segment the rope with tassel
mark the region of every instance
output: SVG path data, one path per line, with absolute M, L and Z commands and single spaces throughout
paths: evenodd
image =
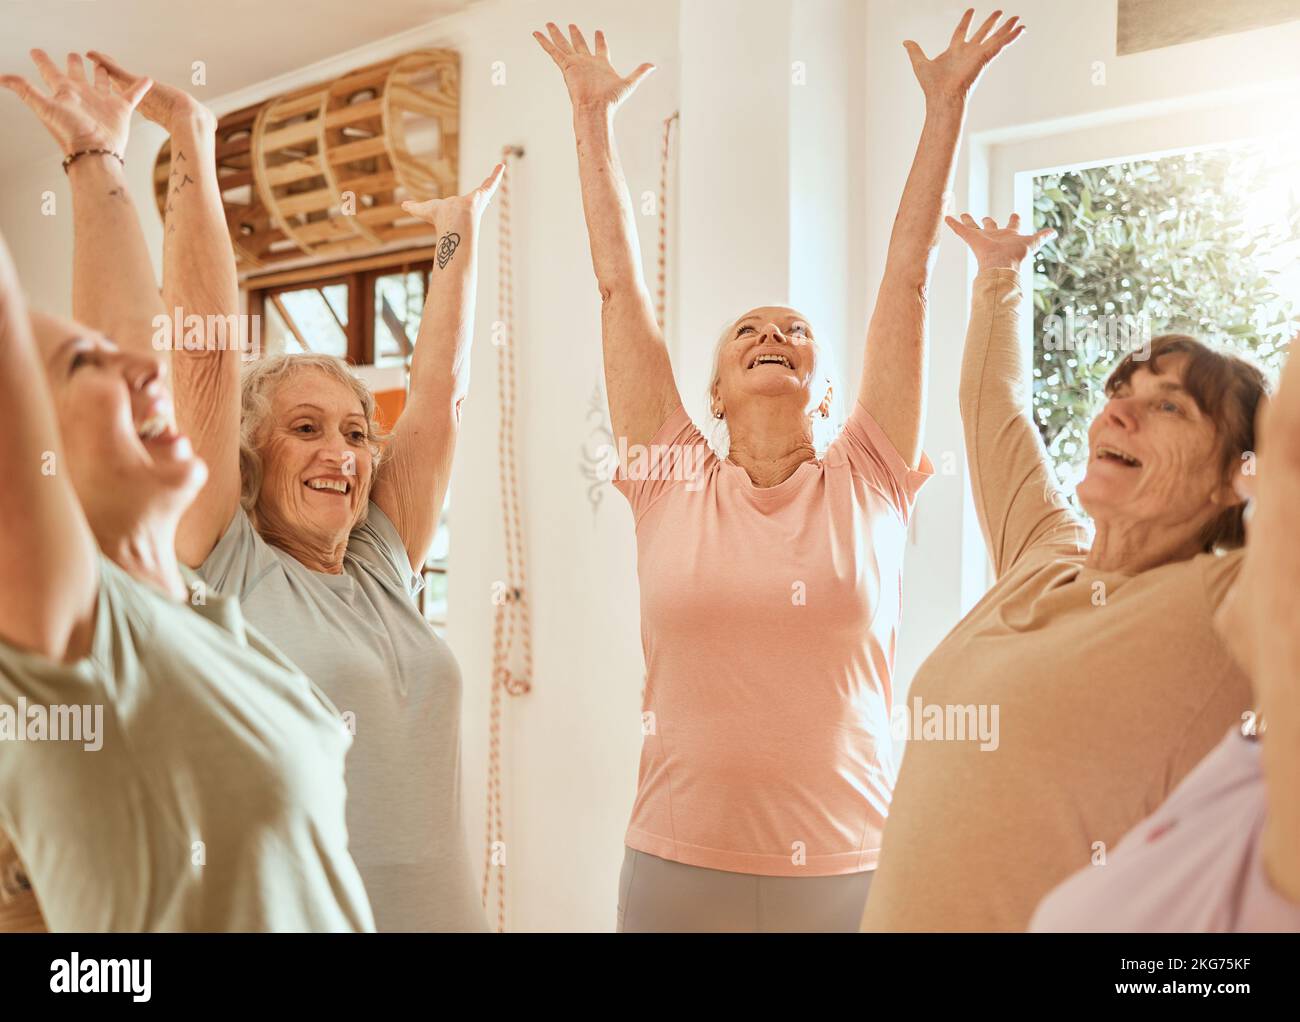
M 505 168 L 500 185 L 499 244 L 499 312 L 497 345 L 500 418 L 499 443 L 499 472 L 505 555 L 505 578 L 493 594 L 494 610 L 492 672 L 489 724 L 485 859 L 481 900 L 486 911 L 494 880 L 496 891 L 496 931 L 505 932 L 505 880 L 506 850 L 501 752 L 501 727 L 504 697 L 525 695 L 532 689 L 533 662 L 530 611 L 528 602 L 523 529 L 515 445 L 516 377 L 516 349 L 513 293 L 510 173 L 511 161 L 523 156 L 523 148 L 507 145 L 501 154 Z M 518 643 L 523 668 L 516 674 L 510 667 Z

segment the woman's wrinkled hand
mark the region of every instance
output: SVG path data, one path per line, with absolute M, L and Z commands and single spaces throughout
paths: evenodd
M 903 43 L 912 64 L 914 72 L 928 100 L 964 100 L 975 86 L 984 70 L 1005 48 L 1013 43 L 1026 30 L 1017 17 L 1011 17 L 994 30 L 1003 11 L 995 11 L 975 31 L 970 39 L 965 38 L 975 11 L 968 8 L 952 35 L 949 46 L 945 51 L 932 59 L 927 57 L 916 42 L 908 40 Z
M 210 126 L 215 126 L 216 118 L 202 103 L 181 89 L 127 71 L 108 55 L 91 49 L 87 54 L 98 70 L 102 68 L 119 92 L 125 96 L 133 95 L 144 83 L 145 90 L 138 106 L 140 113 L 147 119 L 171 131 L 174 126 L 187 119 L 197 120 Z
M 61 71 L 43 50 L 33 49 L 30 55 L 50 94 L 46 95 L 20 75 L 10 74 L 0 75 L 0 85 L 14 92 L 39 118 L 53 137 L 65 156 L 84 150 L 103 149 L 123 156 L 128 141 L 131 116 L 153 83 L 147 78 L 136 79 L 130 89 L 123 91 L 113 88 L 107 68 L 96 66 L 92 79 L 88 78 L 82 57 L 74 52 L 67 55 L 66 71 Z
M 1022 262 L 1057 234 L 1054 229 L 1047 228 L 1030 235 L 1019 234 L 1020 220 L 1018 214 L 1011 214 L 1005 227 L 999 227 L 993 218 L 984 217 L 982 228 L 969 213 L 963 213 L 959 219 L 946 215 L 945 222 L 970 248 L 977 258 L 980 269 L 1004 268 L 1018 270 Z
M 590 49 L 577 25 L 570 25 L 568 40 L 553 22 L 546 25 L 549 36 L 534 31 L 533 36 L 561 70 L 575 110 L 599 110 L 612 113 L 632 94 L 643 79 L 655 70 L 654 64 L 643 63 L 626 77 L 620 76 L 612 66 L 606 41 L 602 31 L 597 31 L 594 38 L 595 52 Z

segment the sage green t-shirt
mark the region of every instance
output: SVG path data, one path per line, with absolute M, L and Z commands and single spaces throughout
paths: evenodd
M 346 718 L 355 738 L 347 761 L 349 846 L 366 887 L 378 930 L 486 932 L 487 922 L 469 853 L 462 813 L 461 736 L 462 677 L 453 653 L 424 618 L 414 600 L 424 582 L 413 569 L 395 525 L 377 504 L 370 502 L 366 519 L 350 533 L 341 574 L 316 573 L 258 535 L 244 510 L 239 510 L 199 571 L 216 590 L 239 598 L 247 618 L 314 681 Z
M 358 872 L 349 854 L 345 818 L 344 759 L 351 739 L 335 708 L 282 654 L 243 621 L 238 602 L 198 588 L 188 607 L 135 580 L 102 555 L 92 651 L 74 664 L 60 664 L 0 642 L 0 826 L 11 836 L 53 931 L 371 931 L 375 924 Z

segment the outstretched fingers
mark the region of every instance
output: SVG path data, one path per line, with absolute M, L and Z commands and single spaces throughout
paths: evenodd
M 574 51 L 573 47 L 570 42 L 556 24 L 552 22 L 548 22 L 546 26 L 547 32 L 552 42 L 562 55 L 572 55 Z
M 956 45 L 966 42 L 966 34 L 969 29 L 971 23 L 975 12 L 973 8 L 968 8 L 964 13 L 960 21 L 954 31 L 950 41 L 950 45 Z
M 995 57 L 1004 49 L 1014 43 L 1026 30 L 1026 26 L 1020 24 L 1005 32 L 1000 31 L 987 41 L 986 46 L 988 53 L 988 59 Z M 1013 18 L 1009 25 L 1018 20 Z
M 644 63 L 629 74 L 625 80 L 631 88 L 635 88 L 644 78 L 648 76 L 656 70 L 656 65 L 649 63 Z
M 42 79 L 51 91 L 57 90 L 66 77 L 61 73 L 50 57 L 42 50 L 37 48 L 30 51 L 30 55 Z
M 97 50 L 88 50 L 87 55 L 96 66 L 97 81 L 101 70 L 110 78 L 120 91 L 127 92 L 140 78 L 128 72 L 109 56 Z
M 978 227 L 967 224 L 949 215 L 944 218 L 947 225 L 960 237 L 964 240 L 968 240 L 972 237 L 980 233 Z
M 481 202 L 484 207 L 490 202 L 498 188 L 504 173 L 505 163 L 498 163 L 483 182 L 477 190 Z
M 587 44 L 585 38 L 576 24 L 569 24 L 570 39 L 575 52 L 584 55 L 591 55 L 591 51 Z
M 87 83 L 87 78 L 85 72 L 84 65 L 80 54 L 73 52 L 69 52 L 66 56 L 67 77 L 71 80 L 82 83 Z
M 969 41 L 970 43 L 977 44 L 983 43 L 993 28 L 1001 17 L 1003 12 L 1000 10 L 995 10 L 979 27 Z
M 0 86 L 13 92 L 31 109 L 39 115 L 47 113 L 53 106 L 52 101 L 33 86 L 26 79 L 19 75 L 6 74 L 0 76 Z
M 605 35 L 602 30 L 597 30 L 595 34 L 595 54 L 602 57 L 609 61 L 609 50 Z

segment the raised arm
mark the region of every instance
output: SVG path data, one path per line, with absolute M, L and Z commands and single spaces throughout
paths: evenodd
M 0 443 L 0 522 L 0 639 L 15 647 L 36 652 L 54 660 L 74 659 L 88 650 L 97 581 L 94 541 L 76 498 L 64 460 L 45 373 L 34 347 L 31 326 L 7 247 L 0 239 L 0 407 L 5 408 L 6 436 Z
M 93 81 L 88 80 L 81 56 L 68 53 L 65 73 L 60 71 L 43 50 L 31 50 L 32 59 L 51 94 L 46 96 L 19 76 L 5 75 L 0 83 L 18 94 L 42 121 L 66 158 L 82 153 L 66 166 L 72 195 L 74 231 L 73 310 L 75 319 L 102 332 L 124 350 L 151 351 L 156 317 L 162 313 L 162 303 L 138 215 L 127 184 L 123 163 L 131 116 L 149 84 L 144 78 L 127 94 L 114 89 L 104 71 L 96 70 Z
M 1019 216 L 1012 215 L 1006 228 L 1000 230 L 991 218 L 985 218 L 982 230 L 968 213 L 959 220 L 947 216 L 946 222 L 972 249 L 979 263 L 961 372 L 960 402 L 974 502 L 996 574 L 1000 577 L 1032 546 L 1046 539 L 1083 543 L 1084 532 L 1059 488 L 1030 409 L 1031 385 L 1022 355 L 1018 325 L 1022 298 L 1019 269 L 1024 260 L 1055 233 L 1048 229 L 1031 236 L 1019 235 Z
M 448 483 L 461 417 L 461 407 L 468 390 L 477 280 L 477 252 L 481 218 L 501 179 L 504 166 L 499 164 L 478 188 L 463 196 L 402 204 L 406 211 L 434 226 L 439 236 L 439 253 L 430 272 L 428 291 L 414 349 L 408 394 L 374 483 L 372 499 L 395 524 L 415 572 L 421 569 L 431 545 Z
M 632 203 L 615 146 L 613 129 L 616 110 L 655 67 L 644 63 L 624 79 L 613 70 L 603 32 L 596 31 L 594 54 L 576 25 L 570 25 L 567 40 L 556 25 L 547 23 L 548 36 L 536 31 L 532 34 L 561 70 L 572 102 L 582 198 L 593 263 L 602 303 L 602 333 L 606 384 L 613 432 L 631 444 L 648 444 L 665 420 L 681 403 L 663 338 L 643 276 Z
M 178 424 L 209 468 L 205 487 L 181 520 L 176 548 L 182 563 L 195 568 L 206 559 L 238 509 L 240 494 L 239 440 L 240 416 L 239 294 L 236 267 L 217 178 L 215 155 L 216 118 L 202 104 L 181 90 L 130 73 L 105 54 L 93 50 L 88 55 L 123 95 L 146 89 L 139 103 L 140 113 L 169 132 L 171 148 L 171 166 L 164 226 L 162 299 L 169 322 L 195 315 L 205 324 L 203 344 L 173 343 L 171 359 Z
M 1264 411 L 1260 429 L 1256 493 L 1243 569 L 1234 596 L 1243 602 L 1236 619 L 1247 634 L 1251 672 L 1265 725 L 1262 741 L 1262 755 L 1267 791 L 1267 817 L 1263 840 L 1263 858 L 1268 877 L 1278 892 L 1300 905 L 1300 587 L 1300 535 L 1295 528 L 1296 509 L 1300 504 L 1300 359 L 1296 355 L 1295 338 L 1276 397 Z
M 939 243 L 940 225 L 964 122 L 967 100 L 986 65 L 1025 31 L 1014 16 L 994 30 L 1002 11 L 996 11 L 966 40 L 974 12 L 967 10 L 954 32 L 947 50 L 931 61 L 914 41 L 904 43 L 926 100 L 926 115 L 916 153 L 903 193 L 889 243 L 884 274 L 868 329 L 859 399 L 911 468 L 919 465 L 924 417 L 927 369 L 928 289 L 933 257 Z

